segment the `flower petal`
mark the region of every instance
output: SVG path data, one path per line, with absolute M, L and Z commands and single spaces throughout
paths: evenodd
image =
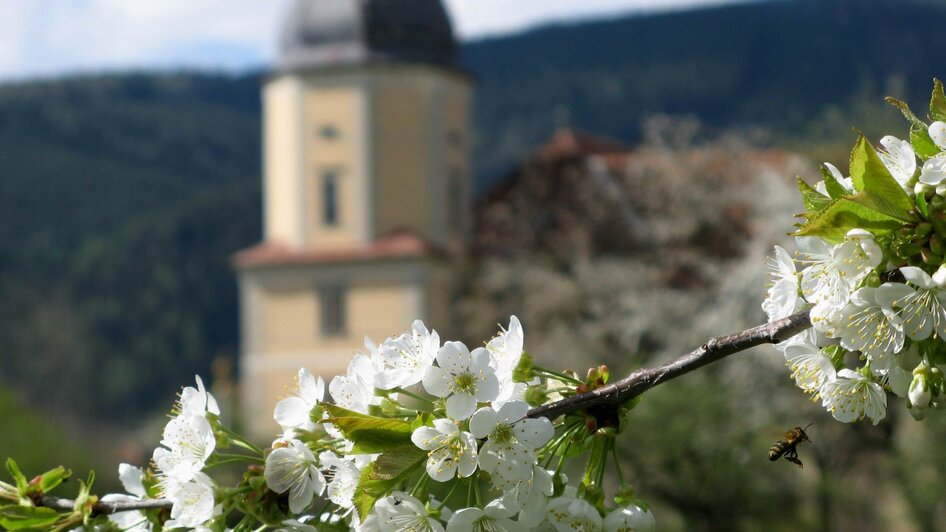
M 288 397 L 278 402 L 274 410 L 274 419 L 282 428 L 286 429 L 300 427 L 310 422 L 310 415 L 311 409 L 310 405 L 300 397 Z
M 496 428 L 497 422 L 497 415 L 496 411 L 489 407 L 485 407 L 476 411 L 472 416 L 469 422 L 470 431 L 475 437 L 480 439 L 485 438 Z
M 423 381 L 424 387 L 428 393 L 437 397 L 446 397 L 451 393 L 453 381 L 453 376 L 447 371 L 440 367 L 434 366 L 430 366 L 426 371 Z
M 469 371 L 472 361 L 470 351 L 462 342 L 451 341 L 445 343 L 438 352 L 436 359 L 440 367 L 449 372 L 455 375 Z
M 520 401 L 510 401 L 503 405 L 498 412 L 497 422 L 511 424 L 522 419 L 527 415 L 529 408 L 527 403 Z
M 446 402 L 446 412 L 449 417 L 456 420 L 464 420 L 470 417 L 476 409 L 477 403 L 476 399 L 470 394 L 463 392 L 457 392 L 450 396 Z
M 554 429 L 550 421 L 544 417 L 534 419 L 524 419 L 513 425 L 517 440 L 528 448 L 536 449 L 546 444 L 554 435 Z
M 419 448 L 426 451 L 430 451 L 438 448 L 443 445 L 443 434 L 439 431 L 431 427 L 423 426 L 415 429 L 411 436 L 411 441 Z

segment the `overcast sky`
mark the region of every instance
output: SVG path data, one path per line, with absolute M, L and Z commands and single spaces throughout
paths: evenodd
M 0 80 L 55 76 L 59 74 L 133 68 L 173 68 L 181 66 L 235 70 L 259 67 L 271 59 L 275 51 L 276 36 L 281 17 L 292 0 L 0 0 Z M 464 40 L 516 31 L 548 22 L 602 17 L 614 14 L 685 8 L 690 6 L 725 3 L 732 0 L 446 0 L 455 29 Z

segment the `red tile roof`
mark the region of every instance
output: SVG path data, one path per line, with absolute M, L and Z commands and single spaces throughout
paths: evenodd
M 547 142 L 536 149 L 535 154 L 537 158 L 550 161 L 571 158 L 577 158 L 605 154 L 626 153 L 631 150 L 622 143 L 613 139 L 569 128 L 559 128 Z
M 232 256 L 232 263 L 239 269 L 280 265 L 298 265 L 354 262 L 374 260 L 419 257 L 439 254 L 443 251 L 427 240 L 413 232 L 403 231 L 388 235 L 366 246 L 320 250 L 295 248 L 278 242 L 263 242 L 255 246 L 239 251 Z

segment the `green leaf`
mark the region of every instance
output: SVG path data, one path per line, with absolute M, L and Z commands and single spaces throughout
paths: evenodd
M 902 221 L 915 221 L 916 217 L 910 212 L 913 208 L 913 203 L 896 180 L 892 176 L 885 166 L 877 153 L 864 136 L 860 135 L 852 151 L 850 170 L 855 189 L 860 192 L 856 201 L 870 208 Z
M 937 155 L 941 152 L 935 145 L 929 135 L 928 130 L 928 124 L 917 118 L 906 103 L 895 98 L 887 97 L 885 100 L 889 103 L 899 108 L 901 112 L 907 119 L 910 123 L 911 127 L 910 134 L 910 141 L 913 146 L 914 150 L 921 158 L 926 159 Z
M 917 194 L 915 198 L 916 207 L 918 212 L 925 218 L 929 218 L 929 206 L 924 194 Z
M 433 426 L 434 415 L 429 412 L 420 412 L 417 416 L 411 423 L 411 432 L 423 426 Z
M 25 506 L 19 505 L 0 506 L 0 526 L 7 530 L 21 530 L 31 528 L 39 528 L 48 527 L 57 521 L 60 517 L 58 513 L 50 508 Z
M 910 141 L 915 151 L 921 158 L 926 159 L 939 155 L 940 151 L 931 138 L 927 128 L 918 129 L 913 127 L 910 132 Z
M 7 458 L 6 465 L 8 470 L 15 482 L 20 495 L 26 494 L 28 487 L 28 481 L 21 471 L 13 458 Z
M 938 79 L 934 78 L 934 86 L 930 103 L 930 116 L 937 121 L 946 121 L 946 95 L 944 95 L 944 88 L 942 82 Z
M 62 466 L 59 466 L 49 471 L 48 471 L 40 476 L 39 484 L 39 488 L 42 494 L 46 494 L 65 480 L 71 475 L 71 471 L 66 469 Z
M 369 419 L 376 417 L 354 411 L 332 404 L 325 403 L 319 406 L 323 407 L 332 417 L 357 417 Z
M 854 197 L 847 197 L 832 201 L 824 210 L 810 216 L 793 235 L 798 236 L 819 236 L 833 242 L 839 242 L 843 240 L 847 232 L 854 228 L 862 228 L 871 232 L 876 236 L 898 229 L 903 225 L 899 220 L 873 209 L 853 200 Z
M 368 454 L 379 453 L 409 443 L 413 425 L 407 420 L 367 416 L 333 405 L 324 405 L 332 416 L 325 420 L 337 427 L 347 439 L 353 442 L 354 446 L 351 452 L 355 454 Z
M 806 208 L 809 212 L 817 212 L 823 209 L 831 202 L 831 198 L 822 194 L 814 189 L 806 182 L 799 177 L 797 179 L 798 188 L 800 192 Z
M 389 450 L 383 453 L 362 471 L 353 500 L 357 510 L 362 519 L 371 511 L 376 501 L 400 486 L 405 484 L 412 474 L 421 467 L 427 456 L 427 452 L 422 450 L 411 444 L 407 444 Z
M 826 189 L 831 199 L 837 199 L 849 193 L 850 191 L 840 184 L 828 168 L 823 165 L 821 171 Z
M 927 130 L 927 124 L 920 120 L 910 109 L 907 103 L 901 100 L 891 97 L 886 97 L 884 101 L 898 108 L 904 116 L 910 123 L 912 128 Z

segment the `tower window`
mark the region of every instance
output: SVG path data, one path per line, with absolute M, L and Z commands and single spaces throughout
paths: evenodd
M 327 226 L 333 226 L 338 225 L 339 221 L 338 190 L 338 172 L 334 170 L 325 170 L 322 175 L 323 224 Z
M 343 286 L 337 285 L 328 285 L 320 288 L 319 292 L 321 307 L 321 330 L 322 336 L 337 336 L 344 335 L 346 331 L 346 317 L 345 298 L 346 292 Z
M 331 140 L 336 139 L 339 135 L 339 130 L 335 125 L 331 124 L 323 124 L 318 130 L 318 136 L 325 140 Z

